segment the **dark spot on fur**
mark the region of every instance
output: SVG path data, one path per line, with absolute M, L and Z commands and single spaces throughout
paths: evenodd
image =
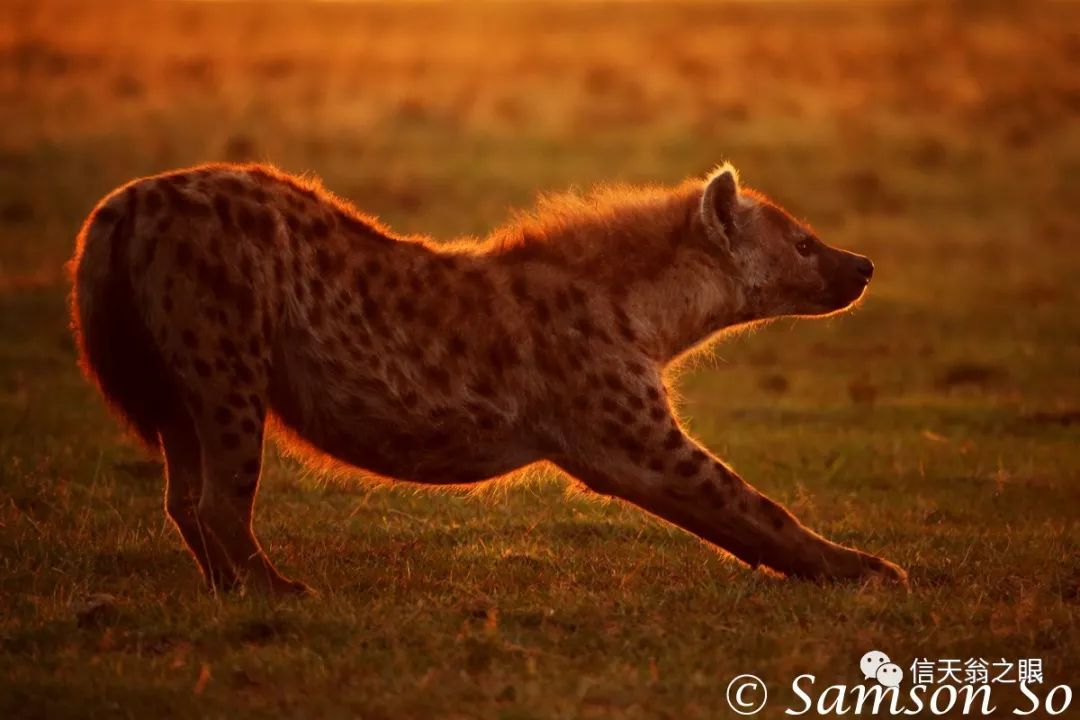
M 418 315 L 419 321 L 422 326 L 429 330 L 433 330 L 438 326 L 440 319 L 440 315 L 438 311 L 434 306 L 427 305 L 420 308 Z
M 546 325 L 552 319 L 552 314 L 547 302 L 542 298 L 538 298 L 534 300 L 533 305 L 538 321 Z
M 237 380 L 242 383 L 247 384 L 254 382 L 254 375 L 252 370 L 245 364 L 238 361 L 234 365 L 234 375 Z
M 316 266 L 318 270 L 322 275 L 327 276 L 331 275 L 338 269 L 336 259 L 326 247 L 320 246 L 316 248 L 315 255 Z
M 267 245 L 272 244 L 275 237 L 275 225 L 273 217 L 270 211 L 263 208 L 256 210 L 254 218 L 255 228 L 255 234 L 261 243 Z
M 354 270 L 353 279 L 353 283 L 359 295 L 363 298 L 367 297 L 369 290 L 368 282 L 363 270 L 364 269 L 358 267 Z
M 521 276 L 515 276 L 511 282 L 511 290 L 512 292 L 518 300 L 523 301 L 528 299 L 528 289 L 526 280 Z
M 232 232 L 235 228 L 230 206 L 228 199 L 222 195 L 217 195 L 214 199 L 214 208 L 217 214 L 222 227 L 227 232 Z
M 224 177 L 219 180 L 221 185 L 232 194 L 241 194 L 244 189 L 244 185 L 238 178 L 232 177 Z
M 680 475 L 686 477 L 690 477 L 696 474 L 699 466 L 695 462 L 684 460 L 675 464 L 675 471 Z
M 517 349 L 508 338 L 499 338 L 492 346 L 489 353 L 489 360 L 494 370 L 499 373 L 504 372 L 510 365 L 515 364 L 521 359 Z
M 198 375 L 205 378 L 210 376 L 212 371 L 211 367 L 207 362 L 200 358 L 196 358 L 191 362 Z
M 215 421 L 223 425 L 230 424 L 234 416 L 233 412 L 229 407 L 222 405 L 215 410 L 214 417 Z
M 614 372 L 605 372 L 603 376 L 603 380 L 607 387 L 616 391 L 623 391 L 625 387 L 621 379 Z
M 722 508 L 725 504 L 725 499 L 722 494 L 712 481 L 707 480 L 700 485 L 700 491 L 703 497 L 715 508 Z
M 432 384 L 441 391 L 445 392 L 449 390 L 451 379 L 450 373 L 444 367 L 433 365 L 427 365 L 424 370 L 425 375 Z
M 244 284 L 232 285 L 236 307 L 242 323 L 249 323 L 254 320 L 255 312 L 255 302 L 253 290 L 249 285 Z
M 314 277 L 310 279 L 310 291 L 313 301 L 320 304 L 325 298 L 326 290 L 324 281 L 318 277 Z
M 283 258 L 277 253 L 274 258 L 274 276 L 275 284 L 278 288 L 284 285 L 285 275 L 285 266 Z
M 151 214 L 156 214 L 162 209 L 164 202 L 161 192 L 153 188 L 149 188 L 145 194 L 145 203 L 147 211 Z
M 187 269 L 191 266 L 193 259 L 193 253 L 190 243 L 186 240 L 178 238 L 176 248 L 176 263 L 179 269 Z
M 479 395 L 490 398 L 494 397 L 496 393 L 495 389 L 492 383 L 489 379 L 483 379 L 476 382 L 473 387 L 474 392 Z
M 94 214 L 94 221 L 96 222 L 109 223 L 117 221 L 120 216 L 119 212 L 114 208 L 106 206 L 100 206 Z
M 253 215 L 249 205 L 245 202 L 238 202 L 235 213 L 237 225 L 242 233 L 246 236 L 250 237 L 256 235 L 256 229 L 255 216 Z
M 261 341 L 265 343 L 271 342 L 273 337 L 273 324 L 272 315 L 269 307 L 264 309 L 261 325 Z
M 401 297 L 397 304 L 397 311 L 405 322 L 409 322 L 413 320 L 415 316 L 415 303 L 410 297 Z
M 663 447 L 668 450 L 675 450 L 682 446 L 684 440 L 681 432 L 676 428 L 672 428 L 666 435 Z
M 323 326 L 324 314 L 322 306 L 316 304 L 311 307 L 308 312 L 308 323 L 312 328 L 318 330 Z
M 238 269 L 242 278 L 251 278 L 253 271 L 253 261 L 251 257 L 247 252 L 243 252 L 240 256 L 238 262 Z
M 642 445 L 632 436 L 622 432 L 619 437 L 619 445 L 627 454 L 636 459 L 643 453 L 644 449 Z
M 385 272 L 385 276 L 383 280 L 384 287 L 387 292 L 392 291 L 399 286 L 399 277 L 393 267 L 388 267 Z
M 590 337 L 596 332 L 596 327 L 588 317 L 581 317 L 575 322 L 574 327 L 580 334 L 586 337 Z
M 761 510 L 771 522 L 774 529 L 778 531 L 782 529 L 787 523 L 788 519 L 788 513 L 779 505 L 767 497 L 761 496 L 758 501 Z
M 565 313 L 569 312 L 571 305 L 571 300 L 569 290 L 561 289 L 556 293 L 555 300 L 556 307 L 560 313 Z

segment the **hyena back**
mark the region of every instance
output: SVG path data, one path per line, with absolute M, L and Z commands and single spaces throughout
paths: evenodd
M 241 581 L 268 592 L 305 592 L 307 586 L 278 574 L 250 529 L 268 419 L 309 451 L 308 456 L 397 479 L 429 484 L 477 482 L 548 460 L 598 493 L 622 498 L 687 529 L 750 564 L 809 578 L 906 578 L 902 570 L 884 560 L 831 543 L 803 527 L 787 510 L 763 496 L 683 431 L 669 403 L 662 371 L 675 359 L 726 328 L 783 315 L 822 315 L 848 308 L 861 297 L 874 267 L 865 258 L 825 246 L 806 228 L 758 193 L 740 188 L 731 167 L 672 189 L 608 190 L 587 198 L 555 198 L 481 242 L 444 245 L 394 235 L 316 185 L 263 166 L 212 165 L 140 179 L 112 192 L 89 216 L 79 236 L 73 267 L 72 313 L 83 369 L 144 444 L 165 454 L 167 510 L 212 588 L 229 588 Z

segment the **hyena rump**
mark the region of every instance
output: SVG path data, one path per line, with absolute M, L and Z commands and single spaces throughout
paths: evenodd
M 845 309 L 860 299 L 874 268 L 866 258 L 826 246 L 806 228 L 758 193 L 741 189 L 730 166 L 672 189 L 607 189 L 587 198 L 557 197 L 478 243 L 439 246 L 423 239 L 397 237 L 317 185 L 263 166 L 213 165 L 139 179 L 109 194 L 89 216 L 79 236 L 73 266 L 72 315 L 83 367 L 111 405 L 148 447 L 163 450 L 166 467 L 166 508 L 212 588 L 230 588 L 240 581 L 269 592 L 305 592 L 306 586 L 279 575 L 251 531 L 268 418 L 311 457 L 403 480 L 433 484 L 478 482 L 546 459 L 598 493 L 627 500 L 694 533 L 748 563 L 797 577 L 906 579 L 903 570 L 882 559 L 829 542 L 803 526 L 784 508 L 756 491 L 684 431 L 670 406 L 663 378 L 664 366 L 725 328 L 783 315 L 822 315 Z

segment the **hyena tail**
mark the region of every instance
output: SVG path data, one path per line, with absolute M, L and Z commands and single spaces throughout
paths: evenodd
M 78 349 L 80 366 L 87 377 L 96 383 L 112 410 L 150 450 L 160 449 L 159 433 L 162 417 L 175 408 L 178 400 L 176 385 L 138 308 L 131 278 L 130 252 L 136 217 L 136 191 L 131 186 L 106 198 L 88 217 L 78 236 L 75 255 L 69 266 L 73 279 L 70 307 L 72 328 Z

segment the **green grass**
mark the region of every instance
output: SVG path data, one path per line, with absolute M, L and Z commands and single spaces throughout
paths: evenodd
M 0 717 L 358 717 L 371 718 L 728 717 L 723 693 L 731 676 L 749 671 L 767 680 L 773 699 L 763 717 L 781 717 L 798 673 L 854 685 L 861 653 L 879 648 L 906 668 L 914 657 L 1043 658 L 1047 684 L 1076 683 L 1080 657 L 1080 285 L 1080 142 L 1075 7 L 858 5 L 651 8 L 554 5 L 428 7 L 117 3 L 106 17 L 78 5 L 13 3 L 0 33 L 0 427 Z M 316 170 L 330 187 L 405 232 L 481 235 L 539 192 L 602 181 L 673 182 L 730 158 L 745 178 L 813 222 L 826 241 L 870 255 L 879 268 L 869 298 L 853 314 L 823 321 L 784 321 L 726 341 L 680 370 L 678 386 L 692 431 L 754 483 L 828 537 L 893 559 L 911 571 L 911 591 L 789 582 L 750 571 L 694 539 L 627 506 L 566 491 L 566 480 L 541 473 L 476 494 L 325 481 L 274 455 L 258 502 L 257 531 L 282 569 L 320 589 L 318 598 L 284 602 L 207 595 L 162 510 L 160 470 L 124 439 L 74 365 L 61 272 L 79 223 L 100 195 L 134 175 L 215 158 L 270 159 L 290 171 Z M 79 624 L 76 607 L 95 592 L 114 596 L 112 611 Z

